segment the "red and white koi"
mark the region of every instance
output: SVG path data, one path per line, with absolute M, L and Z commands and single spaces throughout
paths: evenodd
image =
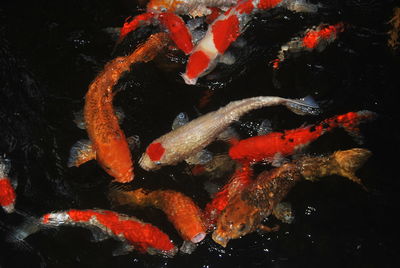
M 270 106 L 284 105 L 294 112 L 301 113 L 314 113 L 318 110 L 318 106 L 314 103 L 304 99 L 297 100 L 266 96 L 261 96 L 234 101 L 216 111 L 203 115 L 172 131 L 156 139 L 149 145 L 139 161 L 140 166 L 146 170 L 155 170 L 167 165 L 174 165 L 182 161 L 199 152 L 212 142 L 233 122 L 246 113 L 259 108 Z
M 142 253 L 156 254 L 160 254 L 164 256 L 172 257 L 176 254 L 177 249 L 166 234 L 156 227 L 148 223 L 143 222 L 133 217 L 118 213 L 113 211 L 96 209 L 90 210 L 80 210 L 72 209 L 67 211 L 55 212 L 46 214 L 40 218 L 38 222 L 30 223 L 30 225 L 25 225 L 19 232 L 19 237 L 25 237 L 45 227 L 73 226 L 86 228 L 97 234 L 100 230 L 102 236 L 106 235 L 124 243 L 124 251 L 119 253 L 127 253 L 132 250 L 135 249 Z
M 291 155 L 311 142 L 315 140 L 324 134 L 338 127 L 342 127 L 351 134 L 357 137 L 359 133 L 358 125 L 362 122 L 373 119 L 377 116 L 374 112 L 363 110 L 365 111 L 351 112 L 345 114 L 332 117 L 324 120 L 318 124 L 291 130 L 286 130 L 282 132 L 275 132 L 260 136 L 251 137 L 240 141 L 229 149 L 229 154 L 232 159 L 246 163 L 263 161 L 272 162 L 277 158 Z
M 2 206 L 5 212 L 9 213 L 13 213 L 15 210 L 15 206 L 16 194 L 10 178 L 9 179 L 10 164 L 9 160 L 4 158 L 0 156 L 0 206 Z
M 284 7 L 291 10 L 302 12 L 306 11 L 311 12 L 315 12 L 315 6 L 309 5 L 313 8 L 307 9 L 307 4 L 302 1 L 290 0 L 241 0 L 236 6 L 231 8 L 217 18 L 209 27 L 205 36 L 196 46 L 191 53 L 187 64 L 185 73 L 182 76 L 186 84 L 192 85 L 196 84 L 198 78 L 205 75 L 214 68 L 217 63 L 217 59 L 226 52 L 229 47 L 245 29 L 246 25 L 251 19 L 252 15 L 263 10 L 268 10 L 277 7 Z
M 327 46 L 335 41 L 340 33 L 344 31 L 344 24 L 341 22 L 333 25 L 321 24 L 317 26 L 306 30 L 302 35 L 302 37 L 296 37 L 287 43 L 281 46 L 281 48 L 276 59 L 272 61 L 272 65 L 274 69 L 278 69 L 280 63 L 290 56 L 290 55 L 305 51 L 310 52 L 315 50 L 319 52 L 325 49 Z

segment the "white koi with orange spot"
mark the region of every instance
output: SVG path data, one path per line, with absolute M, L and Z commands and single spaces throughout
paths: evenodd
M 259 96 L 232 102 L 216 111 L 203 115 L 168 133 L 155 140 L 149 145 L 139 161 L 140 166 L 146 170 L 155 170 L 167 165 L 174 165 L 182 161 L 199 152 L 212 142 L 233 122 L 237 120 L 246 113 L 252 110 L 270 106 L 285 105 L 286 107 L 299 114 L 314 114 L 318 112 L 318 106 L 314 102 L 301 99 L 299 100 L 287 99 L 279 97 L 263 96 Z

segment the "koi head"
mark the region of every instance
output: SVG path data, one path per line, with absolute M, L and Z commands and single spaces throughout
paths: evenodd
M 234 196 L 229 204 L 223 213 L 218 220 L 216 229 L 212 235 L 212 239 L 217 243 L 225 248 L 229 240 L 239 238 L 251 232 L 255 231 L 261 220 L 260 212 L 258 208 L 251 206 L 241 199 L 240 194 Z
M 146 151 L 142 156 L 139 161 L 139 165 L 144 169 L 148 171 L 151 170 L 156 170 L 160 168 L 161 166 L 161 161 L 160 161 L 164 155 L 165 151 L 165 149 L 161 143 L 159 142 L 153 142 L 147 147 Z
M 125 136 L 120 136 L 101 146 L 96 146 L 96 151 L 97 159 L 100 164 L 103 168 L 110 176 L 114 177 L 115 181 L 122 183 L 126 183 L 132 181 L 134 177 L 133 168 L 133 164 L 128 144 Z

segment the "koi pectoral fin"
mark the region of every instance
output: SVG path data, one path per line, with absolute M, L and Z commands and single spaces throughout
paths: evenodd
M 278 225 L 273 226 L 275 227 L 271 227 L 261 224 L 257 227 L 257 230 L 260 232 L 274 232 L 279 230 L 280 228 L 280 226 Z
M 126 255 L 133 251 L 134 250 L 134 246 L 123 242 L 121 246 L 117 247 L 112 253 L 113 256 L 119 256 Z
M 90 140 L 78 140 L 72 147 L 70 151 L 70 154 L 67 165 L 69 167 L 74 167 L 72 166 L 78 167 L 82 164 L 86 163 L 86 162 L 91 160 L 96 159 L 96 153 L 94 149 Z

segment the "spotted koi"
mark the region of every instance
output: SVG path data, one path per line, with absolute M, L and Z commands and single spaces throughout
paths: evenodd
M 301 149 L 324 134 L 338 127 L 342 127 L 353 136 L 357 137 L 360 136 L 358 126 L 363 122 L 374 119 L 377 115 L 373 112 L 364 110 L 365 111 L 351 112 L 326 119 L 318 124 L 291 130 L 286 130 L 282 132 L 274 132 L 259 136 L 252 137 L 240 141 L 229 149 L 229 154 L 232 159 L 246 163 L 251 162 L 261 162 L 259 161 L 273 162 L 277 157 L 288 156 L 293 154 Z

